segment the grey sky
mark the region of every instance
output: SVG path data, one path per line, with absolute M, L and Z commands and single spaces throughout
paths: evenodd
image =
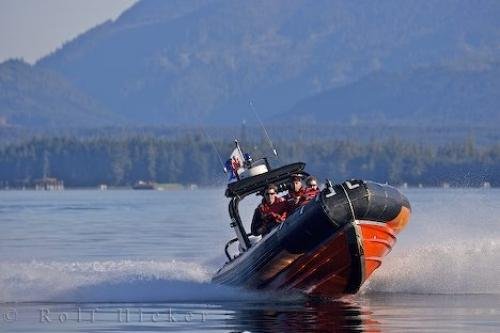
M 31 63 L 59 47 L 66 41 L 70 40 L 94 26 L 109 19 L 114 19 L 127 8 L 138 0 L 0 0 L 0 63 L 9 58 L 22 58 Z

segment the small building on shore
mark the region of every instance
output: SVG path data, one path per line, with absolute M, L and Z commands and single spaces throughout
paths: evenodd
M 55 178 L 47 177 L 43 178 L 34 180 L 35 190 L 58 191 L 64 190 L 64 182 L 61 180 Z

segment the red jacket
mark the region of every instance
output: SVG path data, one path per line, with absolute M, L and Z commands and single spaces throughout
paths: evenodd
M 289 190 L 288 194 L 284 197 L 287 202 L 289 215 L 297 208 L 302 205 L 302 203 L 304 200 L 305 189 L 302 187 L 297 191 Z
M 303 199 L 301 205 L 305 205 L 306 204 L 310 201 L 314 199 L 320 192 L 319 188 L 314 189 L 312 188 L 306 188 L 303 195 Z
M 274 204 L 269 204 L 264 198 L 261 203 L 256 209 L 252 220 L 251 231 L 253 235 L 264 235 L 268 233 L 277 225 L 285 220 L 287 216 L 288 206 L 286 201 L 280 197 L 276 197 Z

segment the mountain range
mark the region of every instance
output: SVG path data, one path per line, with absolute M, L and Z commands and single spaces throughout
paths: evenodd
M 111 125 L 118 116 L 109 113 L 95 100 L 86 94 L 57 72 L 30 65 L 20 60 L 10 60 L 0 64 L 0 126 L 15 126 L 40 128 L 75 127 L 90 127 L 102 125 Z
M 444 127 L 448 125 L 464 127 L 468 125 L 487 127 L 500 125 L 500 64 L 484 64 L 484 68 L 471 69 L 435 68 L 423 68 L 405 73 L 393 73 L 379 72 L 369 75 L 358 81 L 341 87 L 334 88 L 301 100 L 288 111 L 273 118 L 280 119 L 286 117 L 298 123 L 333 123 L 354 126 L 376 124 L 388 126 L 401 126 L 416 125 L 429 127 L 438 125 Z
M 141 0 L 127 10 L 116 20 L 103 23 L 70 41 L 32 66 L 19 61 L 8 61 L 0 65 L 0 124 L 22 126 L 84 126 L 105 124 L 148 125 L 238 124 L 254 118 L 248 106 L 248 100 L 253 100 L 257 111 L 265 121 L 280 122 L 285 118 L 324 124 L 329 122 L 354 124 L 407 123 L 422 125 L 444 122 L 451 126 L 472 123 L 499 124 L 500 5 L 499 1 L 411 0 L 358 1 L 312 0 L 170 0 Z

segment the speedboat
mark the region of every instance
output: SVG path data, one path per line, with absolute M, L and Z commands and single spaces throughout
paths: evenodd
M 304 177 L 310 176 L 305 170 L 306 163 L 299 162 L 272 169 L 266 157 L 251 163 L 236 181 L 228 184 L 225 195 L 229 200 L 230 225 L 234 230 L 237 236 L 226 243 L 225 250 L 227 261 L 216 273 L 213 278 L 214 283 L 261 290 L 284 291 L 298 291 L 307 295 L 333 297 L 356 293 L 381 264 L 383 259 L 395 245 L 398 233 L 405 227 L 409 220 L 411 212 L 411 207 L 407 198 L 397 189 L 389 185 L 360 180 L 348 180 L 336 185 L 327 180 L 324 188 L 313 200 L 298 208 L 283 222 L 262 238 L 253 236 L 246 231 L 238 209 L 240 202 L 250 195 L 262 193 L 268 184 L 275 184 L 280 192 L 285 192 L 293 176 L 300 175 Z

